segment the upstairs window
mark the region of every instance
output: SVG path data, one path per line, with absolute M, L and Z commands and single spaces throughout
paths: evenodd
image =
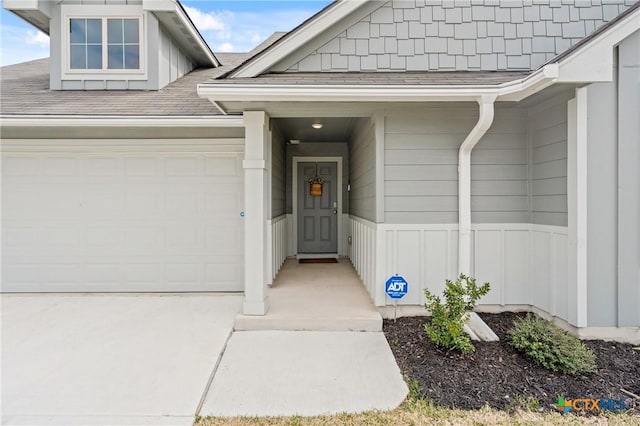
M 140 50 L 141 31 L 140 18 L 69 18 L 69 69 L 74 70 L 131 70 L 136 71 L 141 69 L 140 62 L 141 48 Z

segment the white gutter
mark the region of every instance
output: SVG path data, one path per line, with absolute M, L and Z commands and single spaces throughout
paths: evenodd
M 189 116 L 185 117 L 173 116 L 82 116 L 57 115 L 2 115 L 0 119 L 0 126 L 5 127 L 162 127 L 244 127 L 243 116 Z
M 498 97 L 500 101 L 519 101 L 553 84 L 558 76 L 558 64 L 550 64 L 523 78 L 505 83 L 490 85 L 435 85 L 351 84 L 338 85 L 332 84 L 318 84 L 310 85 L 302 84 L 220 83 L 204 83 L 197 86 L 198 95 L 213 102 L 254 102 L 258 101 L 273 102 L 417 102 L 434 101 L 475 101 L 480 96 L 489 95 Z
M 458 198 L 459 209 L 458 256 L 458 273 L 471 274 L 471 152 L 493 123 L 494 115 L 494 102 L 497 100 L 495 96 L 484 95 L 477 99 L 479 106 L 479 118 L 477 123 L 460 146 L 459 151 L 458 176 L 459 191 Z

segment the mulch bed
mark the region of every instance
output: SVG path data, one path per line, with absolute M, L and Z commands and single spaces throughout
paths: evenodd
M 581 398 L 627 398 L 619 389 L 624 389 L 640 395 L 640 352 L 633 349 L 633 345 L 599 341 L 584 341 L 596 353 L 598 372 L 587 376 L 572 376 L 552 372 L 539 366 L 512 348 L 506 341 L 506 334 L 520 313 L 502 313 L 498 314 L 479 314 L 500 338 L 500 342 L 474 342 L 477 351 L 467 355 L 444 351 L 433 345 L 424 332 L 424 324 L 428 321 L 428 317 L 410 317 L 384 321 L 383 330 L 402 372 L 409 381 L 417 380 L 421 396 L 445 407 L 467 409 L 477 409 L 487 405 L 497 409 L 508 410 L 515 408 L 519 399 L 535 397 L 542 407 L 552 409 L 559 395 L 568 399 Z M 640 415 L 640 403 L 627 399 L 633 412 Z

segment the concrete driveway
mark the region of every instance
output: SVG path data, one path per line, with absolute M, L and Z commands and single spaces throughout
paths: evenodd
M 1 363 L 1 400 L 2 424 L 117 425 L 191 425 L 213 369 L 231 332 L 234 317 L 242 308 L 242 295 L 192 295 L 3 295 L 1 301 L 2 358 Z

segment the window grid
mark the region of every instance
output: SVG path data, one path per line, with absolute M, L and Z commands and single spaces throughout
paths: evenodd
M 67 64 L 69 71 L 110 71 L 114 72 L 125 71 L 133 72 L 142 71 L 142 56 L 140 47 L 142 35 L 142 17 L 106 17 L 100 18 L 68 17 L 69 30 L 67 34 L 69 46 Z M 101 27 L 99 42 L 87 43 L 85 31 L 83 43 L 79 41 L 72 33 L 72 25 L 80 23 L 86 31 L 88 21 L 98 21 Z M 110 43 L 108 29 L 109 21 L 119 22 L 122 29 L 119 35 L 121 42 Z M 119 63 L 113 64 L 118 66 L 110 66 L 109 50 L 110 46 L 122 48 L 115 56 L 120 56 Z M 80 58 L 77 54 L 79 49 L 83 52 Z M 90 55 L 93 59 L 91 63 L 89 59 Z M 90 54 L 91 47 L 95 48 Z M 75 52 L 77 57 L 72 57 Z M 127 26 L 129 31 L 125 27 L 125 21 Z

